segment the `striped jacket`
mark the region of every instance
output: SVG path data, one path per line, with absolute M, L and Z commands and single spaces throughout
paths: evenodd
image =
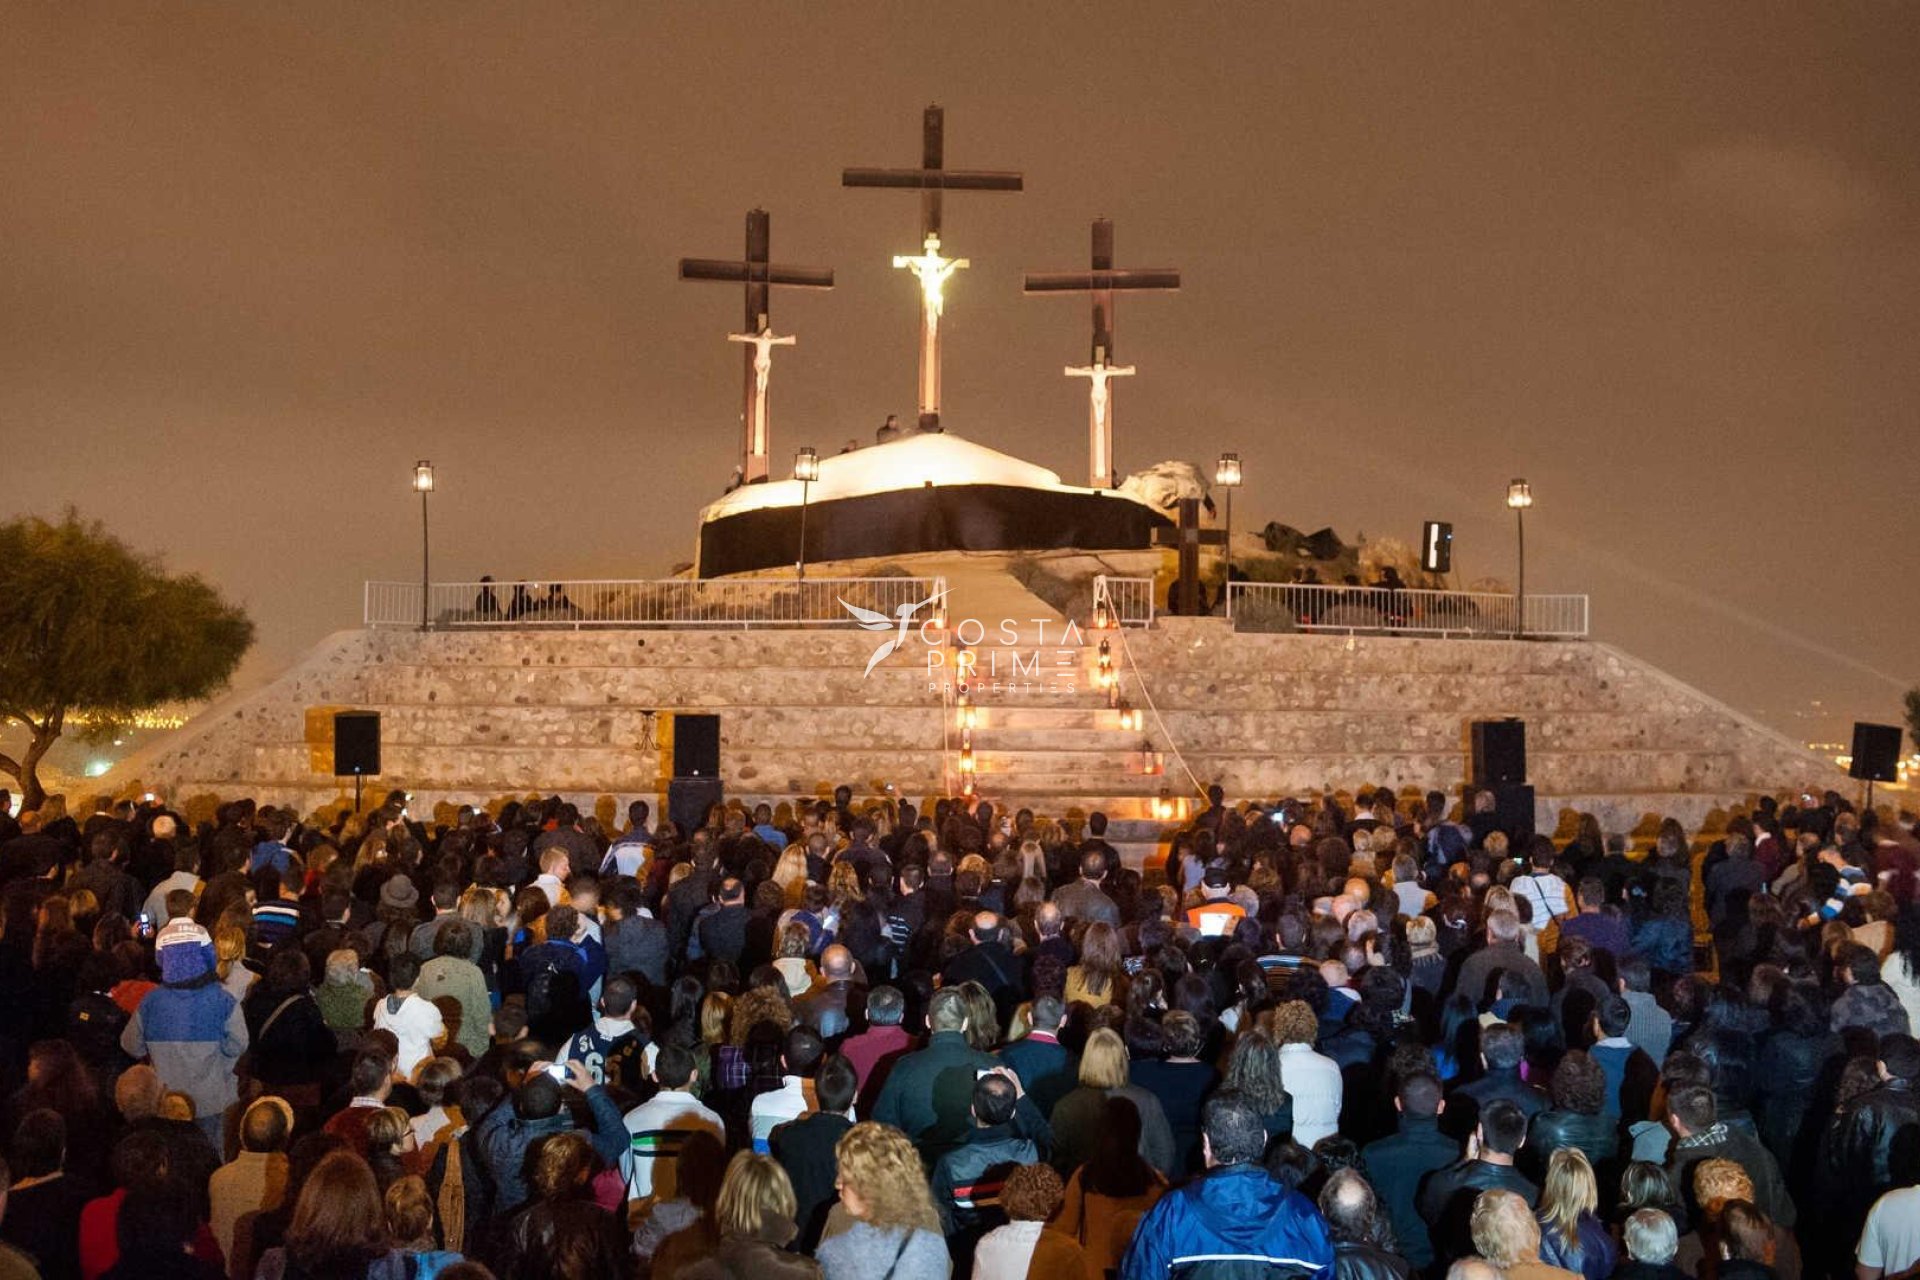
M 940 1158 L 933 1172 L 933 1198 L 946 1235 L 977 1233 L 1007 1221 L 1000 1207 L 1000 1193 L 1007 1175 L 1017 1166 L 1038 1161 L 1039 1155 L 1034 1141 L 1016 1135 L 1012 1123 L 969 1130 L 961 1143 Z
M 688 1140 L 698 1133 L 707 1133 L 724 1147 L 726 1136 L 723 1120 L 688 1091 L 662 1089 L 653 1098 L 626 1114 L 625 1125 L 629 1135 L 629 1148 L 622 1164 L 630 1200 L 678 1198 L 678 1172 L 679 1157 Z

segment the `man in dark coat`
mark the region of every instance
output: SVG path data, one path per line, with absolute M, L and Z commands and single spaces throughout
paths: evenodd
M 1502 1023 L 1484 1028 L 1481 1039 L 1481 1056 L 1484 1072 L 1480 1079 L 1456 1086 L 1449 1095 L 1446 1130 L 1462 1138 L 1474 1128 L 1482 1111 L 1496 1099 L 1514 1104 L 1527 1120 L 1547 1108 L 1549 1100 L 1544 1092 L 1523 1080 L 1519 1072 L 1525 1048 L 1522 1032 L 1510 1025 Z
M 1495 1188 L 1517 1192 L 1531 1207 L 1538 1199 L 1538 1188 L 1515 1168 L 1515 1155 L 1527 1136 L 1527 1118 L 1516 1105 L 1502 1099 L 1493 1101 L 1482 1110 L 1468 1157 L 1426 1176 L 1416 1204 L 1421 1217 L 1427 1225 L 1437 1265 L 1475 1254 L 1471 1231 L 1471 1218 L 1475 1202 L 1482 1192 Z
M 1415 1074 L 1402 1081 L 1397 1092 L 1398 1132 L 1367 1145 L 1364 1151 L 1365 1166 L 1382 1210 L 1387 1215 L 1402 1255 L 1420 1271 L 1433 1261 L 1433 1250 L 1428 1227 L 1417 1208 L 1419 1190 L 1425 1177 L 1457 1162 L 1461 1156 L 1460 1144 L 1441 1132 L 1439 1121 L 1444 1104 L 1438 1080 L 1429 1074 Z
M 976 915 L 969 936 L 973 945 L 959 953 L 948 963 L 941 976 L 943 987 L 954 987 L 969 981 L 979 983 L 994 1000 L 999 1024 L 1005 1026 L 1014 1010 L 1025 997 L 1024 963 L 1009 946 L 1007 925 L 993 912 L 982 911 Z
M 813 1080 L 818 1109 L 775 1128 L 769 1138 L 770 1152 L 787 1172 L 794 1190 L 798 1247 L 809 1254 L 818 1242 L 830 1209 L 837 1200 L 837 1142 L 852 1126 L 851 1114 L 858 1080 L 851 1062 L 839 1055 L 831 1055 L 821 1063 Z

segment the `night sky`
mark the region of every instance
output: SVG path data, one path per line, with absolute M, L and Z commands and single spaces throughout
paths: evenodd
M 492 6 L 490 4 L 13 5 L 0 31 L 0 514 L 80 508 L 248 604 L 262 636 L 245 678 L 263 679 L 329 630 L 358 623 L 361 580 L 418 576 L 418 507 L 406 486 L 416 456 L 436 462 L 435 576 L 655 576 L 691 556 L 695 515 L 737 461 L 739 291 L 675 280 L 678 256 L 736 256 L 747 207 L 771 209 L 776 260 L 837 268 L 835 292 L 778 296 L 773 318 L 801 344 L 775 357 L 775 475 L 802 443 L 830 450 L 913 408 L 916 294 L 888 257 L 915 250 L 916 200 L 903 193 L 841 190 L 842 166 L 916 164 L 922 106 L 945 105 L 950 166 L 1025 170 L 1025 194 L 950 197 L 947 250 L 974 260 L 948 292 L 945 416 L 949 428 L 1084 480 L 1086 384 L 1059 372 L 1087 355 L 1085 302 L 1020 297 L 1020 272 L 1082 266 L 1092 217 L 1115 218 L 1120 265 L 1182 267 L 1185 290 L 1121 304 L 1116 355 L 1141 371 L 1117 388 L 1119 466 L 1240 451 L 1248 477 L 1236 518 L 1416 539 L 1422 518 L 1452 519 L 1466 577 L 1512 574 L 1508 477 L 1530 479 L 1529 588 L 1592 593 L 1596 633 L 1805 739 L 1853 718 L 1897 719 L 1897 692 L 1920 675 L 1920 560 L 1912 496 L 1920 461 L 1920 5 L 644 4 Z

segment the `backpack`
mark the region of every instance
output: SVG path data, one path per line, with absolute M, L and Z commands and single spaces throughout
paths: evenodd
M 578 1000 L 583 993 L 576 972 L 561 965 L 548 954 L 542 956 L 539 966 L 527 976 L 524 994 L 529 1021 L 536 1021 L 552 1013 L 557 1000 Z M 559 980 L 564 977 L 573 980 L 572 991 L 558 990 Z M 584 969 L 585 955 L 577 944 L 567 944 L 580 959 Z
M 130 1014 L 104 993 L 87 993 L 76 997 L 67 1008 L 66 1038 L 88 1065 L 117 1071 L 127 1061 L 121 1047 L 121 1035 L 131 1018 Z

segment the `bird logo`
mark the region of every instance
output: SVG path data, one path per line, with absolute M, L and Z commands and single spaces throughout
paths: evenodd
M 836 598 L 853 618 L 861 629 L 880 632 L 893 631 L 893 635 L 879 645 L 871 656 L 863 673 L 863 679 L 881 662 L 904 644 L 911 620 L 917 611 L 940 600 L 946 592 L 940 591 L 921 601 L 904 603 L 897 606 L 892 617 L 880 612 L 851 604 L 842 598 Z

